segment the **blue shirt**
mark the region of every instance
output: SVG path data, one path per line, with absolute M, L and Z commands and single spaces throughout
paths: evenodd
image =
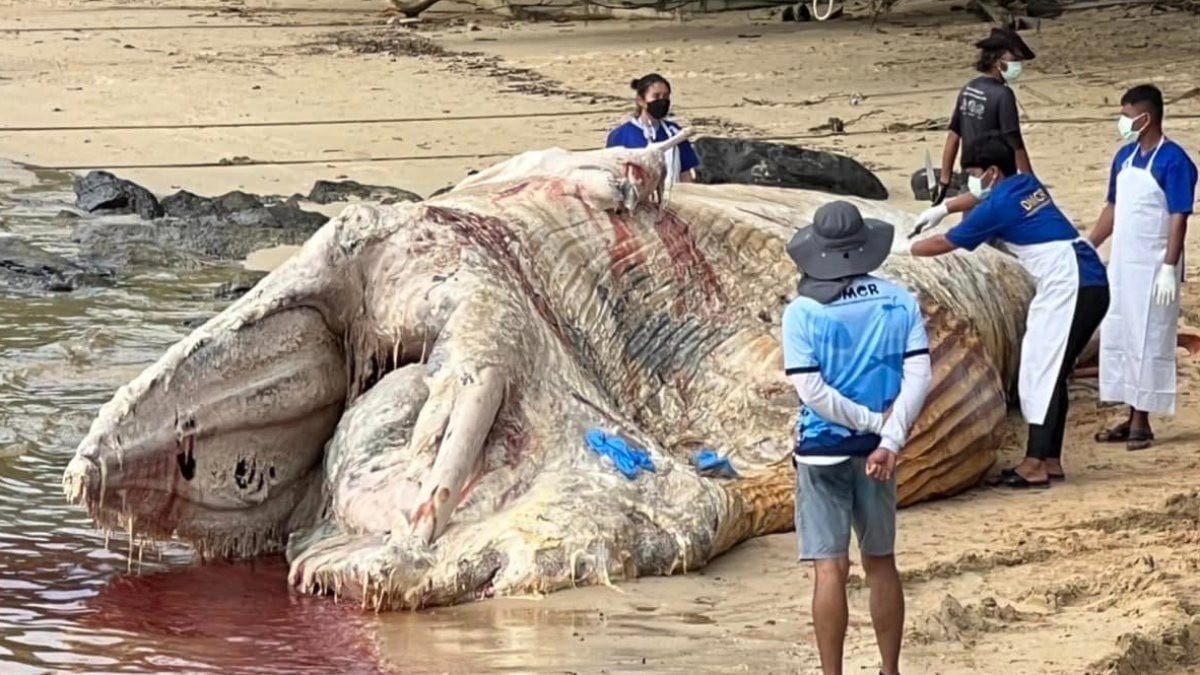
M 985 242 L 996 239 L 1017 245 L 1033 245 L 1057 241 L 1071 241 L 1079 238 L 1079 233 L 1053 201 L 1047 189 L 1032 174 L 1017 174 L 1001 181 L 959 224 L 948 231 L 945 236 L 953 245 L 972 251 Z M 1108 285 L 1105 267 L 1093 247 L 1081 240 L 1074 243 L 1080 287 Z
M 845 290 L 841 297 L 825 305 L 800 295 L 785 308 L 782 321 L 782 341 L 785 369 L 788 374 L 819 372 L 826 383 L 847 398 L 875 412 L 882 413 L 891 406 L 900 393 L 904 361 L 907 356 L 928 353 L 929 345 L 923 318 L 915 297 L 896 283 L 874 276 L 864 276 Z M 802 455 L 867 455 L 879 447 L 880 436 L 850 429 L 822 418 L 810 409 L 802 406 L 797 424 L 798 440 L 795 452 Z
M 1183 148 L 1173 141 L 1165 140 L 1159 150 L 1150 171 L 1154 178 L 1166 195 L 1167 206 L 1169 214 L 1192 214 L 1197 180 L 1197 168 Z M 1110 172 L 1107 201 L 1115 204 L 1117 196 L 1116 179 L 1125 161 L 1133 155 L 1132 167 L 1146 169 L 1154 150 L 1142 153 L 1136 141 L 1118 149 L 1115 155 Z
M 649 143 L 642 128 L 631 119 L 611 131 L 607 138 L 606 147 L 646 148 Z M 679 145 L 680 171 L 686 172 L 699 166 L 699 159 L 690 142 L 684 141 Z M 660 142 L 665 141 L 681 130 L 679 126 L 664 119 L 655 130 L 654 142 Z

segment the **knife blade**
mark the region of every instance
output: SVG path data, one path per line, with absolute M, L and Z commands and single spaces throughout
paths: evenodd
M 927 185 L 931 195 L 937 186 L 937 180 L 932 165 L 930 153 L 928 149 L 925 150 L 925 170 Z

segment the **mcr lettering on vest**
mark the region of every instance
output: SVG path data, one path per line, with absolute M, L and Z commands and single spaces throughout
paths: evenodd
M 901 389 L 905 354 L 927 352 L 929 345 L 917 299 L 904 288 L 885 278 L 868 275 L 851 280 L 839 298 L 825 304 L 801 295 L 792 301 L 785 310 L 782 322 L 782 340 L 785 370 L 790 374 L 819 373 L 826 384 L 851 401 L 881 414 L 893 404 Z M 880 446 L 880 436 L 863 429 L 851 428 L 824 418 L 809 406 L 801 404 L 796 426 L 796 454 L 827 457 L 867 456 Z
M 842 300 L 852 299 L 856 299 L 879 295 L 878 285 L 874 283 L 861 283 L 863 284 L 852 285 L 843 290 L 841 297 Z

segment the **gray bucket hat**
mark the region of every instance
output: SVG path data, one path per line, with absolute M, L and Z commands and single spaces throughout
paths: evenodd
M 787 251 L 800 270 L 808 277 L 821 280 L 829 280 L 867 274 L 877 269 L 889 255 L 895 233 L 894 227 L 886 222 L 863 218 L 857 207 L 847 201 L 836 201 L 822 206 L 814 214 L 812 224 L 796 232 L 787 245 Z

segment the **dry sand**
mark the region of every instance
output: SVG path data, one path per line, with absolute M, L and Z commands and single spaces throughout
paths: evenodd
M 874 31 L 863 20 L 787 25 L 747 12 L 673 23 L 514 24 L 441 12 L 419 30 L 448 53 L 413 57 L 328 47 L 338 33 L 370 27 L 329 27 L 334 23 L 378 24 L 383 0 L 187 0 L 187 5 L 150 0 L 13 0 L 0 8 L 0 156 L 46 166 L 115 169 L 159 192 L 179 187 L 210 194 L 236 188 L 269 193 L 305 192 L 315 179 L 345 177 L 428 193 L 508 153 L 544 146 L 594 147 L 622 116 L 629 78 L 656 69 L 673 80 L 679 116 L 708 131 L 727 130 L 844 151 L 877 170 L 900 206 L 919 211 L 907 186 L 926 149 L 939 156 L 943 133 L 896 128 L 949 116 L 955 89 L 970 77 L 971 45 L 987 28 L 945 3 L 904 5 Z M 909 616 L 904 666 L 907 673 L 1179 673 L 1200 671 L 1199 405 L 1192 391 L 1200 366 L 1184 361 L 1180 415 L 1159 425 L 1160 446 L 1135 455 L 1088 440 L 1120 411 L 1099 409 L 1088 383 L 1077 384 L 1066 463 L 1069 481 L 1048 491 L 1022 494 L 979 488 L 957 498 L 905 510 L 900 517 L 900 564 L 908 580 Z M 381 620 L 381 654 L 406 672 L 812 672 L 817 663 L 808 608 L 810 571 L 796 564 L 791 534 L 752 541 L 697 574 L 560 593 L 541 600 L 505 600 Z M 1108 163 L 1114 148 L 1114 103 L 1126 87 L 1149 79 L 1168 95 L 1169 133 L 1195 152 L 1200 143 L 1200 81 L 1200 23 L 1195 17 L 1140 8 L 1075 12 L 1026 35 L 1039 57 L 1017 89 L 1033 165 L 1063 207 L 1082 227 L 1092 222 L 1103 198 Z M 855 582 L 847 671 L 873 673 L 876 661 L 861 582 Z M 1019 455 L 1023 436 L 1015 421 L 1004 448 L 1004 464 Z M 831 137 L 817 128 L 833 116 L 845 121 L 848 134 Z M 1197 288 L 1185 290 L 1185 316 L 1197 318 Z M 166 125 L 167 129 L 110 129 L 114 125 Z M 238 156 L 269 164 L 220 165 Z

